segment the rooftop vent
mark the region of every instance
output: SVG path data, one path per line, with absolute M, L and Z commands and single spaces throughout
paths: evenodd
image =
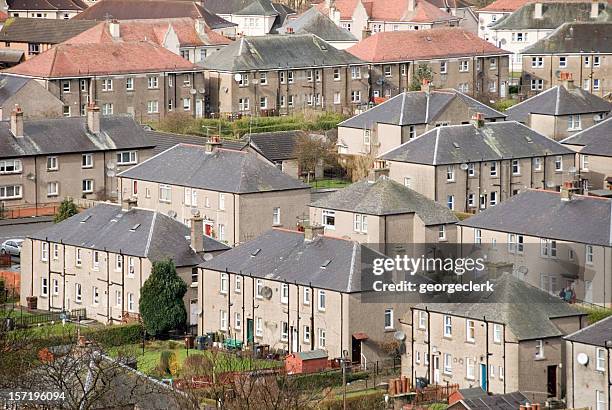
M 138 223 L 131 227 L 130 230 L 131 232 L 135 232 L 141 225 L 142 224 Z
M 459 149 L 460 147 L 458 143 L 456 142 L 451 143 L 453 144 L 454 148 Z
M 252 256 L 250 257 L 254 257 L 256 256 L 261 252 L 261 248 L 258 248 L 253 251 L 252 251 L 250 255 Z
M 87 215 L 79 222 L 82 223 L 86 223 L 91 217 L 91 215 Z
M 329 265 L 332 261 L 332 259 L 328 259 L 324 261 L 321 266 L 321 269 L 326 269 L 327 265 L 328 267 Z

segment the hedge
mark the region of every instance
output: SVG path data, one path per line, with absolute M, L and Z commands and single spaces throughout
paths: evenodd
M 330 372 L 306 374 L 307 375 L 300 375 L 294 376 L 297 385 L 304 389 L 322 389 L 328 387 L 338 386 L 342 385 L 342 371 L 330 371 Z M 366 372 L 354 372 L 346 374 L 346 382 L 350 383 L 354 381 L 368 379 L 370 375 Z
M 82 333 L 90 340 L 106 348 L 138 343 L 143 339 L 143 330 L 141 324 L 127 324 L 125 325 L 114 325 L 101 328 L 96 328 L 88 329 Z
M 352 410 L 356 410 L 385 409 L 386 407 L 384 397 L 384 391 L 374 391 L 374 392 L 349 396 L 346 399 L 347 406 L 346 407 Z M 343 410 L 343 399 L 341 397 L 321 403 L 319 408 L 327 410 Z

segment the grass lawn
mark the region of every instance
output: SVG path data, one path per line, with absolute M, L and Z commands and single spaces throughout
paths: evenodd
M 352 183 L 351 182 L 343 179 L 325 178 L 326 179 L 312 180 L 310 182 L 311 187 L 316 189 L 337 188 L 343 188 Z
M 24 309 L 25 310 L 21 310 L 19 309 L 21 308 L 17 307 L 14 309 L 0 309 L 0 318 L 3 318 L 2 319 L 11 317 L 12 318 L 17 318 L 23 316 L 23 317 L 32 316 L 33 314 Z
M 142 344 L 127 345 L 114 348 L 107 350 L 110 356 L 117 357 L 119 354 L 136 357 L 138 364 L 138 370 L 146 374 L 154 376 L 160 376 L 157 370 L 157 367 L 160 360 L 160 356 L 163 351 L 170 351 L 175 354 L 179 368 L 182 368 L 184 362 L 187 356 L 187 352 L 182 342 L 174 341 L 154 341 L 145 343 L 145 353 L 142 354 Z M 218 351 L 216 361 L 219 372 L 259 369 L 281 366 L 283 362 L 258 359 L 251 359 L 247 357 L 242 358 L 230 353 Z M 189 355 L 203 355 L 211 358 L 215 353 L 209 350 L 202 351 L 193 349 L 189 349 Z

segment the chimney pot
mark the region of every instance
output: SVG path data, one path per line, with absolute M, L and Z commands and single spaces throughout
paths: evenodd
M 112 38 L 115 39 L 119 39 L 120 37 L 120 25 L 119 21 L 115 19 L 109 22 L 109 32 Z
M 387 162 L 383 160 L 378 159 L 374 161 L 373 167 L 368 174 L 368 182 L 375 182 L 382 178 L 387 178 L 389 175 L 389 168 Z
M 11 133 L 17 138 L 22 138 L 24 135 L 23 112 L 21 108 L 17 103 L 11 113 L 11 122 L 10 120 Z
M 536 2 L 534 5 L 534 18 L 537 19 L 542 19 L 543 17 L 543 4 L 540 2 Z
M 561 201 L 565 201 L 563 202 L 569 201 L 573 199 L 574 190 L 574 186 L 572 182 L 571 181 L 567 181 L 565 182 L 564 182 L 560 190 L 560 195 Z
M 203 240 L 204 226 L 203 219 L 198 211 L 192 216 L 191 221 L 190 237 L 191 239 L 191 247 L 197 252 L 202 252 L 204 249 Z
M 122 210 L 124 211 L 128 211 L 137 206 L 137 199 L 133 197 L 129 197 L 122 201 Z
M 427 79 L 423 79 L 422 82 L 421 86 L 421 90 L 422 92 L 431 93 L 432 89 L 433 91 L 433 86 L 429 80 Z
M 215 151 L 218 148 L 222 146 L 222 144 L 221 140 L 219 136 L 210 136 L 208 140 L 205 145 L 205 151 L 210 153 Z
M 100 108 L 94 104 L 90 103 L 87 108 L 87 127 L 90 132 L 94 134 L 100 134 Z
M 371 30 L 366 27 L 364 27 L 362 31 L 362 39 L 365 39 L 371 36 Z
M 314 240 L 317 236 L 321 236 L 324 235 L 324 227 L 320 225 L 309 225 L 304 228 L 304 237 L 305 241 L 310 241 Z
M 416 0 L 408 0 L 408 4 L 407 5 L 408 11 L 414 11 L 416 7 Z
M 570 90 L 574 88 L 574 84 L 573 77 L 572 73 L 568 72 L 563 72 L 560 74 L 560 78 L 562 81 L 563 86 L 567 89 Z
M 484 124 L 484 114 L 479 112 L 476 112 L 472 117 L 472 124 L 477 128 L 481 128 Z

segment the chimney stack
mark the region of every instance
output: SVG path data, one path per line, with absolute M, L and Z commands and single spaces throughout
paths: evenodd
M 11 113 L 11 122 L 10 120 L 11 133 L 17 138 L 22 138 L 24 135 L 23 112 L 21 108 L 17 103 Z
M 599 15 L 599 1 L 597 0 L 592 0 L 591 5 L 590 18 L 593 19 L 597 19 Z
M 416 0 L 407 0 L 407 7 L 408 11 L 414 11 L 416 7 Z
M 534 19 L 542 19 L 543 17 L 543 4 L 540 2 L 536 2 L 534 5 Z
M 115 39 L 119 39 L 120 37 L 120 24 L 118 20 L 114 19 L 109 22 L 109 32 L 112 38 Z
M 367 26 L 363 28 L 362 33 L 362 39 L 365 39 L 371 36 L 371 30 L 367 28 Z
M 87 108 L 87 128 L 91 133 L 96 135 L 100 133 L 100 108 L 93 103 L 90 103 Z
M 195 29 L 198 34 L 203 35 L 205 34 L 205 22 L 202 20 L 204 19 L 196 19 L 195 22 Z
M 133 197 L 128 197 L 122 201 L 122 210 L 124 211 L 128 211 L 137 206 L 137 199 Z
M 485 123 L 484 118 L 484 114 L 479 112 L 478 112 L 473 115 L 471 120 L 472 124 L 473 125 L 477 128 L 481 128 L 484 124 Z
M 560 80 L 561 80 L 564 87 L 568 90 L 572 90 L 574 87 L 574 83 L 572 73 L 568 72 L 562 72 L 560 75 Z
M 561 201 L 567 202 L 572 200 L 574 193 L 574 186 L 572 182 L 570 181 L 565 181 L 561 187 L 560 191 L 560 195 Z
M 421 91 L 429 94 L 433 90 L 433 86 L 429 80 L 427 79 L 423 79 L 422 82 L 421 87 Z
M 386 161 L 378 159 L 374 161 L 373 168 L 369 171 L 368 178 L 368 182 L 374 182 L 378 181 L 381 177 L 386 179 L 389 175 L 389 168 Z
M 305 236 L 304 237 L 305 241 L 310 241 L 314 240 L 317 236 L 321 236 L 324 235 L 324 227 L 320 225 L 309 225 L 305 226 L 304 231 Z
M 198 211 L 191 217 L 191 229 L 190 236 L 191 240 L 190 243 L 192 248 L 197 252 L 202 252 L 204 249 L 203 241 L 204 225 L 203 219 Z
M 222 146 L 222 144 L 219 136 L 211 136 L 205 145 L 205 151 L 209 153 L 213 152 L 218 148 Z

